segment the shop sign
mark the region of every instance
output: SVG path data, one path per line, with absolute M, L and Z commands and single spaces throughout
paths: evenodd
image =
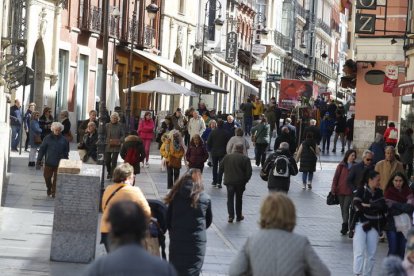
M 374 34 L 375 32 L 376 15 L 358 13 L 355 17 L 355 33 L 360 34 Z
M 237 52 L 237 33 L 235 32 L 229 32 L 226 37 L 226 59 L 225 57 L 226 62 L 233 64 L 236 60 Z
M 269 82 L 273 82 L 280 81 L 281 79 L 281 74 L 267 74 L 267 76 L 266 81 Z
M 252 52 L 255 54 L 262 54 L 266 53 L 266 46 L 259 44 L 253 44 L 252 48 Z
M 398 85 L 398 75 L 399 69 L 398 71 L 398 66 L 394 65 L 387 65 L 385 70 L 384 83 L 383 92 L 390 93 L 392 93 L 395 87 L 396 88 Z

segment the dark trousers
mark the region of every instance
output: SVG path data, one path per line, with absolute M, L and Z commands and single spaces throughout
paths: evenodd
M 25 147 L 25 151 L 29 150 L 28 149 L 30 135 L 29 131 L 26 131 L 26 136 Z
M 256 157 L 255 155 L 256 164 L 257 166 L 261 165 L 263 166 L 265 162 L 266 158 L 266 152 L 268 145 L 268 143 L 256 143 L 256 147 L 255 145 L 256 151 Z
M 47 191 L 47 195 L 50 195 L 55 196 L 56 189 L 57 173 L 58 168 L 56 167 L 50 167 L 45 165 L 44 168 L 44 178 L 46 183 Z
M 235 206 L 237 219 L 238 217 L 239 219 L 242 215 L 242 198 L 244 190 L 244 185 L 227 185 L 227 206 L 229 217 L 230 218 L 234 218 L 234 198 L 236 198 Z
M 180 173 L 180 169 L 174 168 L 171 167 L 167 165 L 167 188 L 170 189 L 172 188 L 174 183 L 176 182 L 179 177 Z
M 251 135 L 251 130 L 253 121 L 253 117 L 249 116 L 245 116 L 247 117 L 244 117 L 244 124 L 245 130 L 244 128 L 245 134 Z
M 413 174 L 413 165 L 412 163 L 410 164 L 403 164 L 403 167 L 406 172 L 407 178 L 410 179 L 411 179 L 411 177 Z
M 325 147 L 327 151 L 329 151 L 330 143 L 330 141 L 331 135 L 323 135 L 322 140 L 322 151 L 325 151 Z
M 391 255 L 399 256 L 402 259 L 404 259 L 405 250 L 406 244 L 406 240 L 402 232 L 388 231 L 387 232 L 387 238 L 389 246 L 388 256 Z
M 108 233 L 101 233 L 101 239 L 100 243 L 103 244 L 107 253 L 109 252 L 109 240 Z
M 119 153 L 120 152 L 105 152 L 105 163 L 107 170 L 108 175 L 112 176 L 113 171 L 114 169 L 117 165 L 117 161 Z
M 221 184 L 223 175 L 223 172 L 220 172 L 219 169 L 219 164 L 224 157 L 225 156 L 212 156 L 213 163 L 213 167 L 212 171 L 213 175 L 213 183 L 217 184 Z

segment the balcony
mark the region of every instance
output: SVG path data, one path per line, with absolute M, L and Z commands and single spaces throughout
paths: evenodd
M 295 7 L 296 9 L 296 15 L 298 15 L 304 19 L 306 19 L 306 11 L 302 6 L 302 5 L 297 2 L 296 3 Z
M 335 77 L 335 71 L 330 64 L 318 58 L 316 58 L 316 62 L 315 69 L 317 71 L 323 75 L 330 79 L 334 79 Z
M 109 23 L 109 34 L 112 38 L 113 37 L 119 38 L 120 34 L 120 22 L 122 22 L 122 18 L 115 18 L 114 16 L 110 16 Z
M 299 50 L 295 48 L 292 49 L 292 54 L 293 60 L 294 58 L 297 62 L 298 61 L 303 64 L 306 64 L 306 60 L 307 60 L 302 52 L 302 51 Z
M 281 33 L 277 31 L 274 31 L 274 36 L 275 44 L 286 51 L 289 51 L 291 47 L 290 39 L 289 39 L 284 35 Z
M 79 27 L 81 30 L 85 30 L 90 32 L 101 33 L 102 27 L 102 11 L 99 7 L 93 6 L 88 7 L 84 5 L 81 5 L 80 10 L 81 11 L 79 19 Z
M 331 29 L 329 25 L 324 22 L 323 21 L 322 19 L 318 19 L 317 22 L 317 27 L 321 29 L 327 34 L 330 36 L 331 36 Z
M 143 41 L 143 46 L 146 47 L 151 48 L 154 46 L 155 38 L 155 33 L 156 33 L 155 29 L 149 26 L 145 26 L 144 30 Z

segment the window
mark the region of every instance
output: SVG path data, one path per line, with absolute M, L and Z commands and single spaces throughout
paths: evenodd
M 185 12 L 185 0 L 179 0 L 179 7 L 178 12 L 182 14 L 186 13 Z
M 211 1 L 209 2 L 208 19 L 208 40 L 214 41 L 215 39 L 215 23 L 217 7 L 217 2 L 215 1 Z
M 77 121 L 82 120 L 86 118 L 87 101 L 88 85 L 88 67 L 89 57 L 85 55 L 80 54 L 78 62 L 77 74 L 76 95 L 76 117 Z
M 67 108 L 67 99 L 68 81 L 69 59 L 69 52 L 65 50 L 59 50 L 58 72 L 59 77 L 58 80 L 58 88 L 56 103 L 56 108 L 57 108 L 56 112 L 58 113 L 62 110 L 66 110 Z

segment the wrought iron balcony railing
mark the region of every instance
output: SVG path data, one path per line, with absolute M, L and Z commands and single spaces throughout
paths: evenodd
M 110 16 L 109 23 L 109 34 L 110 36 L 119 38 L 120 34 L 120 22 L 122 22 L 122 18 L 119 17 L 117 18 L 113 16 Z
M 327 34 L 330 36 L 331 36 L 331 29 L 329 25 L 324 22 L 323 21 L 322 19 L 318 19 L 317 22 L 317 27 L 321 29 Z
M 81 5 L 80 9 L 79 28 L 82 30 L 86 30 L 92 32 L 101 33 L 102 29 L 102 10 L 98 7 L 94 6 L 86 7 L 85 5 Z
M 281 33 L 275 30 L 274 35 L 275 44 L 283 49 L 287 51 L 290 50 L 291 46 L 291 40 Z
M 306 59 L 303 53 L 299 50 L 295 48 L 293 48 L 292 53 L 293 60 L 294 59 L 302 63 L 303 64 L 305 64 L 306 60 Z
M 296 3 L 296 7 L 295 5 L 296 10 L 296 14 L 300 16 L 304 19 L 306 19 L 306 11 L 303 7 L 302 5 L 297 2 Z
M 155 29 L 149 26 L 145 26 L 144 30 L 143 41 L 143 46 L 148 47 L 152 47 L 154 46 L 155 34 Z

